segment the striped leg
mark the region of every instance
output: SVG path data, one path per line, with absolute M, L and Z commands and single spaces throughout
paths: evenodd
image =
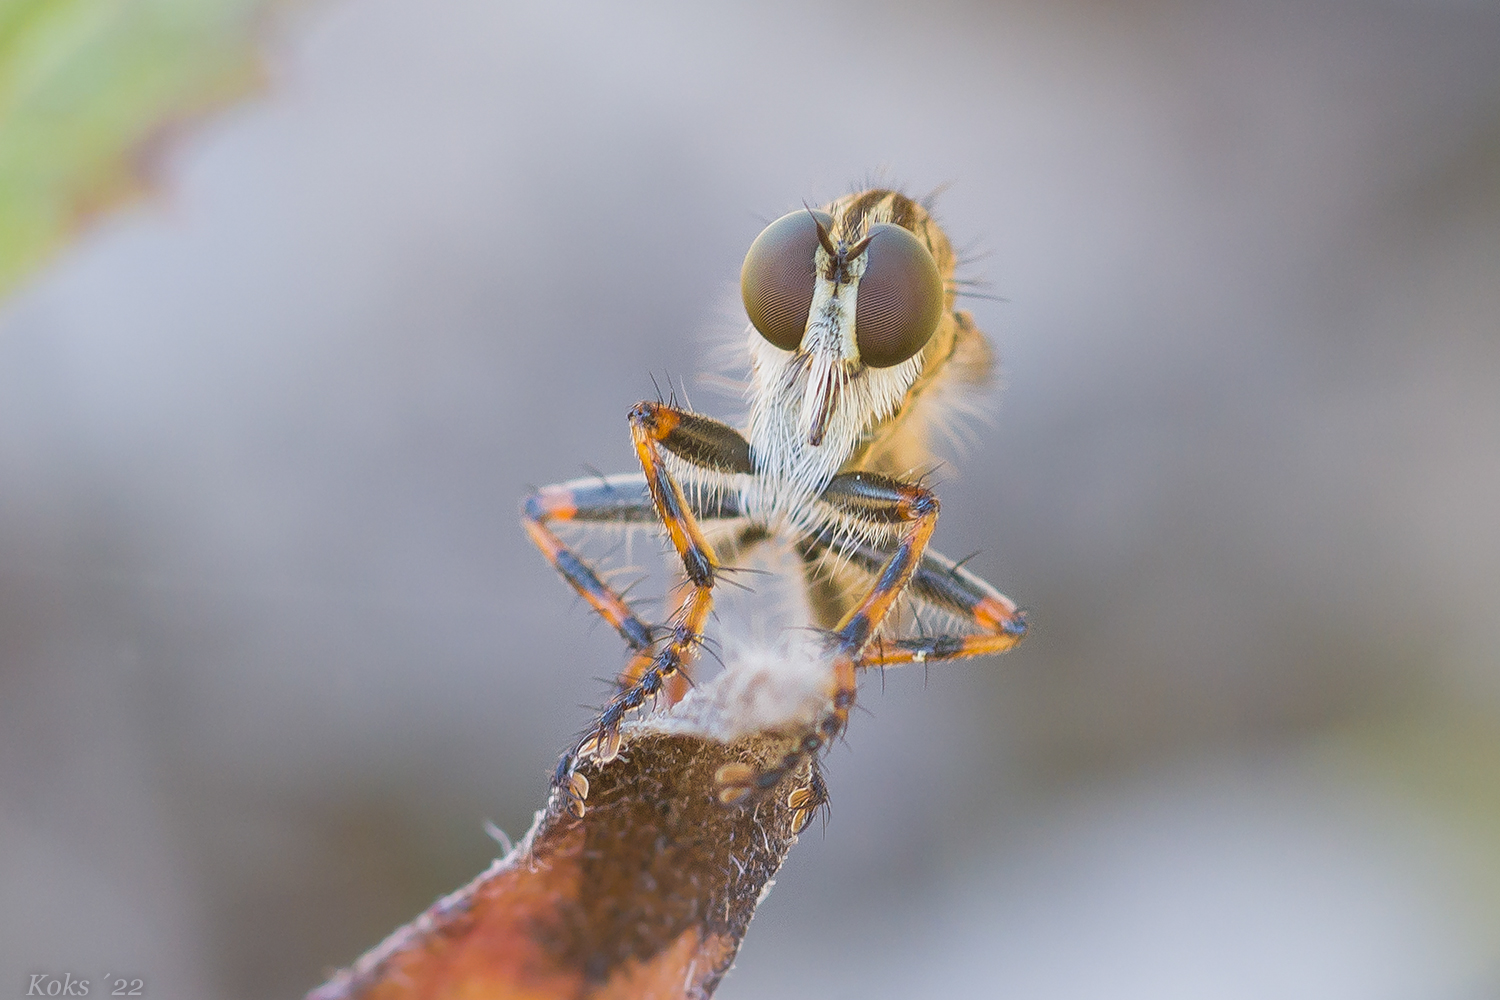
M 538 489 L 523 501 L 521 522 L 531 539 L 574 590 L 603 618 L 620 633 L 633 655 L 618 677 L 622 692 L 636 685 L 655 660 L 654 642 L 661 632 L 641 620 L 620 594 L 601 579 L 592 566 L 559 538 L 550 525 L 555 522 L 604 525 L 652 525 L 660 523 L 650 491 L 642 473 L 582 478 Z M 694 511 L 699 519 L 714 520 L 739 516 L 732 496 L 713 499 Z M 682 678 L 667 689 L 667 695 L 674 703 L 687 692 Z
M 601 580 L 593 568 L 564 543 L 550 527 L 553 522 L 578 522 L 636 524 L 655 522 L 655 512 L 643 478 L 637 474 L 581 479 L 544 487 L 527 497 L 522 506 L 522 524 L 531 540 L 574 590 L 603 618 L 618 631 L 631 650 L 638 653 L 652 646 L 652 629 L 637 616 L 619 593 Z
M 928 549 L 908 587 L 907 597 L 940 609 L 973 626 L 978 631 L 927 636 L 878 643 L 864 652 L 857 664 L 859 668 L 951 660 L 1002 653 L 1016 646 L 1026 635 L 1027 621 L 1014 602 L 981 578 L 942 555 Z M 874 546 L 861 544 L 844 553 L 844 559 L 874 574 L 889 556 Z M 807 541 L 801 547 L 804 559 L 816 560 L 829 550 L 827 538 Z
M 682 563 L 688 591 L 672 620 L 666 642 L 648 660 L 646 652 L 638 653 L 627 670 L 640 671 L 603 710 L 593 737 L 584 743 L 604 762 L 616 757 L 620 743 L 619 727 L 625 715 L 662 691 L 663 685 L 675 681 L 696 654 L 713 604 L 712 591 L 719 562 L 681 488 L 664 463 L 663 448 L 693 464 L 717 473 L 750 472 L 749 445 L 739 433 L 719 422 L 660 403 L 641 402 L 629 414 L 632 438 L 654 509 Z M 734 506 L 731 499 L 715 502 L 714 516 L 735 516 L 727 508 Z
M 775 766 L 757 771 L 745 765 L 725 765 L 718 775 L 720 801 L 735 803 L 774 786 L 789 772 L 843 731 L 857 691 L 856 670 L 862 663 L 862 654 L 919 567 L 939 515 L 937 496 L 925 487 L 870 473 L 846 473 L 835 477 L 821 495 L 821 501 L 832 505 L 846 521 L 861 522 L 880 529 L 903 525 L 898 546 L 885 563 L 868 593 L 845 617 L 832 636 L 832 673 L 827 692 L 827 709 L 802 738 L 796 750 L 789 751 Z

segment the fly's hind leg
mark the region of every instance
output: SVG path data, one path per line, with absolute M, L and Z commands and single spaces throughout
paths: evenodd
M 751 773 L 741 765 L 725 765 L 718 774 L 720 800 L 727 803 L 742 801 L 777 786 L 781 779 L 843 731 L 855 699 L 858 668 L 867 647 L 918 569 L 937 521 L 940 506 L 936 496 L 928 488 L 874 473 L 844 473 L 833 478 L 819 499 L 834 508 L 843 524 L 857 530 L 860 525 L 885 533 L 899 527 L 900 539 L 862 600 L 847 613 L 830 636 L 832 664 L 825 709 L 779 762 Z
M 878 642 L 863 653 L 857 665 L 861 668 L 961 659 L 1007 652 L 1025 637 L 1027 626 L 1025 615 L 1014 602 L 987 582 L 941 554 L 928 549 L 911 580 L 905 595 L 922 604 L 940 609 L 974 630 Z M 889 554 L 865 542 L 840 551 L 840 557 L 872 574 L 877 572 Z M 807 540 L 800 546 L 805 560 L 816 561 L 830 550 L 830 539 L 826 536 Z
M 1024 639 L 1027 628 L 1025 615 L 1013 602 L 980 578 L 968 573 L 945 558 L 932 553 L 912 582 L 910 592 L 914 597 L 953 613 L 979 631 L 930 635 L 878 643 L 861 656 L 860 668 L 954 660 L 1006 652 Z

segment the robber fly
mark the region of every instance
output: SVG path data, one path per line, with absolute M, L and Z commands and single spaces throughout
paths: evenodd
M 988 374 L 991 349 L 967 312 L 956 309 L 955 252 L 924 204 L 895 191 L 875 189 L 780 217 L 764 229 L 749 248 L 741 273 L 750 366 L 748 426 L 743 430 L 660 399 L 636 404 L 627 418 L 641 473 L 574 480 L 536 490 L 523 504 L 523 523 L 533 541 L 569 584 L 623 637 L 632 655 L 587 741 L 588 752 L 607 762 L 619 753 L 622 719 L 649 700 L 681 698 L 686 669 L 704 645 L 717 582 L 731 567 L 708 537 L 736 562 L 767 541 L 778 541 L 796 553 L 811 623 L 825 637 L 818 704 L 782 761 L 762 768 L 726 766 L 718 776 L 721 801 L 733 803 L 775 786 L 782 776 L 816 754 L 845 729 L 862 668 L 950 660 L 1007 651 L 1023 638 L 1027 624 L 1017 605 L 979 577 L 928 547 L 939 513 L 938 498 L 915 472 L 929 460 L 928 438 L 947 398 Z M 559 524 L 654 524 L 663 528 L 680 562 L 685 596 L 666 625 L 652 626 L 553 530 Z M 901 635 L 892 612 L 901 598 L 939 613 L 945 629 Z

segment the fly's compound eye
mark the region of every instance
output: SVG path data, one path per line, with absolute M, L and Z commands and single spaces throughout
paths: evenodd
M 830 229 L 834 220 L 826 213 L 803 210 L 785 215 L 765 228 L 752 244 L 742 265 L 741 286 L 744 306 L 753 325 L 770 343 L 786 351 L 797 350 L 803 337 L 816 285 L 815 253 L 819 243 L 817 222 Z
M 936 263 L 927 248 L 909 231 L 895 224 L 882 223 L 870 226 L 866 250 L 867 264 L 859 280 L 855 309 L 855 338 L 862 362 L 876 368 L 892 367 L 917 354 L 932 336 L 940 319 L 944 301 L 943 285 Z

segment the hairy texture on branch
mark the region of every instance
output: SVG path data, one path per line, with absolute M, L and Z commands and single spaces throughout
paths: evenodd
M 803 814 L 787 803 L 812 780 L 811 764 L 784 776 L 779 785 L 749 804 L 725 807 L 716 796 L 715 774 L 727 764 L 767 765 L 794 747 L 791 738 L 761 733 L 726 742 L 700 733 L 665 731 L 655 719 L 626 725 L 621 755 L 605 764 L 585 755 L 571 770 L 520 846 L 469 885 L 440 900 L 419 918 L 309 995 L 309 1000 L 437 1000 L 441 998 L 577 998 L 708 998 L 729 968 L 756 907 L 791 847 Z M 564 789 L 587 790 L 584 800 Z

